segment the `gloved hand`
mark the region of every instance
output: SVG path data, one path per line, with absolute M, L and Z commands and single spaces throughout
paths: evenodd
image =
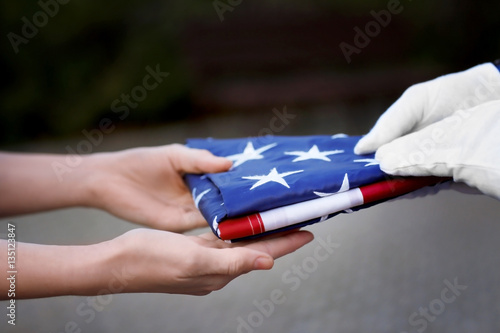
M 478 189 L 482 192 L 500 199 L 500 72 L 491 64 L 483 64 L 475 67 L 467 71 L 442 77 L 410 87 L 381 117 L 371 131 L 355 146 L 355 153 L 362 154 L 377 150 L 376 157 L 382 170 L 388 174 L 406 176 L 422 176 L 426 175 L 451 176 L 456 182 L 463 182 Z
M 355 148 L 356 154 L 364 154 L 374 152 L 381 146 L 401 136 L 421 129 L 452 114 L 458 110 L 468 109 L 485 102 L 500 99 L 500 71 L 491 63 L 486 63 L 461 72 L 442 76 L 430 81 L 414 85 L 407 89 L 399 99 L 383 114 L 369 133 L 359 141 Z
M 450 116 L 419 131 L 404 136 L 384 145 L 377 150 L 375 158 L 379 161 L 381 169 L 388 174 L 406 176 L 450 176 L 457 182 L 463 182 L 478 189 L 484 193 L 500 199 L 500 100 L 479 105 L 471 109 L 458 111 Z

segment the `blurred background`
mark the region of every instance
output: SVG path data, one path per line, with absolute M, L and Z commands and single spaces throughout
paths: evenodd
M 189 137 L 238 137 L 270 134 L 293 135 L 348 133 L 356 136 L 367 132 L 379 116 L 409 85 L 499 58 L 500 2 L 390 0 L 342 1 L 142 0 L 96 2 L 76 0 L 0 1 L 0 109 L 0 150 L 87 153 L 185 141 Z M 318 241 L 279 261 L 271 272 L 253 272 L 234 281 L 227 288 L 206 297 L 166 295 L 116 295 L 91 318 L 76 311 L 88 300 L 83 297 L 63 297 L 18 302 L 18 326 L 12 327 L 0 319 L 0 331 L 36 332 L 203 332 L 494 332 L 500 328 L 498 252 L 500 228 L 497 223 L 500 210 L 497 200 L 444 190 L 436 195 L 386 203 L 355 214 L 338 216 L 332 221 L 309 227 L 319 239 L 331 238 L 340 247 L 305 278 L 300 278 L 300 287 L 293 291 L 285 278 L 293 266 L 312 261 Z M 98 211 L 76 208 L 0 220 L 0 236 L 4 238 L 7 222 L 16 222 L 18 241 L 52 244 L 89 244 L 109 239 L 137 226 Z M 442 290 L 455 280 L 468 287 L 450 304 L 438 308 Z M 276 289 L 282 290 L 286 301 L 266 315 L 258 307 Z M 420 309 L 432 309 L 430 318 L 422 316 Z
M 0 144 L 4 146 L 28 141 L 81 136 L 81 130 L 97 127 L 101 118 L 110 117 L 120 130 L 223 114 L 228 115 L 269 113 L 272 108 L 286 106 L 301 112 L 322 110 L 342 116 L 347 111 L 339 107 L 380 102 L 379 114 L 409 85 L 445 73 L 463 69 L 498 58 L 500 45 L 492 34 L 499 26 L 497 14 L 500 4 L 449 0 L 436 2 L 420 1 L 289 1 L 281 0 L 259 1 L 179 1 L 109 1 L 105 4 L 72 0 L 64 4 L 54 1 L 9 1 L 1 0 L 0 5 L 0 25 L 3 36 L 0 46 Z M 171 74 L 125 117 L 111 111 L 113 101 L 143 82 L 146 65 Z M 388 12 L 388 3 L 397 9 L 384 24 L 368 25 L 375 20 L 373 13 Z M 355 46 L 356 27 L 367 34 L 368 40 L 361 38 Z M 372 125 L 373 117 L 368 117 L 361 129 L 365 131 Z M 350 51 L 349 60 L 340 46 L 341 42 Z

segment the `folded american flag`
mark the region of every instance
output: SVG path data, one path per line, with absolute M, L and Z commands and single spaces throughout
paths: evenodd
M 195 204 L 200 210 L 215 234 L 221 239 L 235 241 L 257 237 L 280 231 L 296 228 L 325 220 L 341 212 L 351 212 L 411 191 L 424 186 L 434 184 L 442 179 L 432 177 L 404 178 L 393 179 L 381 171 L 373 154 L 363 155 L 356 155 L 353 150 L 360 137 L 339 134 L 331 136 L 322 135 L 310 136 L 274 136 L 228 139 L 189 139 L 186 146 L 210 150 L 214 155 L 226 157 L 234 162 L 230 171 L 220 173 L 199 175 L 187 174 L 184 179 L 191 190 Z

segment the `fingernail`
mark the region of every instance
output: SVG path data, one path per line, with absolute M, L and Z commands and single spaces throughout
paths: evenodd
M 273 264 L 273 260 L 271 258 L 267 257 L 260 257 L 256 259 L 254 263 L 254 269 L 259 270 L 264 270 L 272 268 Z

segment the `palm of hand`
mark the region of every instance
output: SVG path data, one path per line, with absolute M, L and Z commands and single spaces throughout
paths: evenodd
M 176 154 L 188 148 L 170 147 L 147 148 L 133 149 L 107 155 L 102 157 L 113 159 L 113 163 L 106 164 L 114 166 L 110 169 L 102 168 L 103 174 L 98 178 L 106 183 L 99 196 L 100 201 L 98 205 L 114 215 L 124 219 L 158 229 L 181 232 L 195 228 L 206 226 L 206 222 L 194 204 L 192 197 L 182 178 L 183 173 L 179 164 L 175 161 L 183 157 Z

